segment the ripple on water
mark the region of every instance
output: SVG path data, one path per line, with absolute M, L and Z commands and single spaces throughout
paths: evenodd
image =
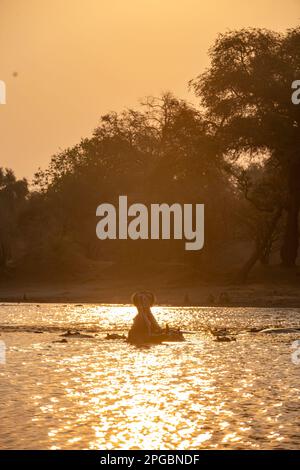
M 291 362 L 291 342 L 297 338 L 297 334 L 271 335 L 245 332 L 250 329 L 260 329 L 274 327 L 300 327 L 300 310 L 233 308 L 156 308 L 155 312 L 160 322 L 196 331 L 185 343 L 164 344 L 146 348 L 137 348 L 120 341 L 112 342 L 103 340 L 104 333 L 111 331 L 125 332 L 135 313 L 131 306 L 103 306 L 91 305 L 79 306 L 52 304 L 0 306 L 0 321 L 1 339 L 7 343 L 7 364 L 0 366 L 0 448 L 31 448 L 148 449 L 251 448 L 255 449 L 300 448 L 299 407 L 299 367 Z M 55 343 L 62 331 L 71 328 L 95 332 L 94 338 L 72 338 L 66 343 Z M 237 342 L 219 343 L 214 341 L 208 329 L 224 327 L 237 334 Z

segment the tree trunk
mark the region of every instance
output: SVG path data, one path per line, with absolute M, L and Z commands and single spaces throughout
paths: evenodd
M 268 266 L 270 263 L 270 259 L 273 242 L 273 241 L 272 237 L 271 237 L 262 253 L 260 257 L 260 263 L 264 266 Z
M 274 213 L 268 228 L 260 243 L 257 243 L 256 247 L 254 251 L 242 268 L 239 273 L 238 279 L 241 281 L 245 281 L 248 277 L 249 273 L 256 263 L 263 255 L 267 247 L 270 242 L 270 238 L 272 237 L 282 213 L 282 208 L 280 207 Z
M 282 265 L 287 267 L 291 267 L 295 265 L 297 257 L 298 252 L 299 236 L 298 225 L 299 205 L 293 203 L 288 209 L 287 219 L 283 243 L 281 250 L 281 257 Z
M 5 268 L 7 263 L 8 257 L 8 253 L 7 248 L 4 242 L 2 241 L 0 241 L 0 266 L 1 268 Z
M 283 244 L 281 248 L 281 257 L 282 265 L 288 267 L 293 267 L 296 262 L 298 252 L 299 238 L 299 234 L 298 219 L 300 207 L 300 198 L 299 194 L 300 182 L 300 165 L 298 164 L 291 169 L 289 180 L 289 187 L 290 195 L 287 210 L 287 218 L 283 240 Z

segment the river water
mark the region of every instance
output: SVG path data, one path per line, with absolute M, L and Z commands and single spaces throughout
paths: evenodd
M 160 323 L 193 331 L 184 343 L 170 343 L 146 347 L 136 347 L 119 340 L 105 340 L 106 332 L 126 333 L 135 312 L 134 307 L 123 305 L 2 304 L 0 308 L 0 345 L 2 349 L 2 361 L 0 355 L 0 449 L 280 449 L 300 449 L 300 365 L 292 358 L 292 343 L 300 338 L 300 333 L 265 334 L 255 330 L 273 327 L 300 327 L 300 309 L 156 307 L 154 313 Z M 217 342 L 209 330 L 224 327 L 237 339 L 231 342 Z M 63 333 L 69 328 L 93 337 L 67 338 L 67 342 L 61 342 Z

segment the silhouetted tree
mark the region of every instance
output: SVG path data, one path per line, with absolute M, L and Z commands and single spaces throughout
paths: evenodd
M 139 110 L 130 109 L 118 114 L 114 112 L 101 117 L 100 125 L 95 129 L 92 138 L 82 140 L 81 143 L 52 157 L 49 167 L 44 171 L 36 173 L 35 184 L 47 202 L 49 215 L 56 218 L 54 226 L 61 226 L 61 233 L 66 234 L 81 247 L 85 254 L 112 258 L 131 263 L 155 259 L 183 259 L 184 250 L 178 250 L 179 242 L 147 242 L 147 251 L 143 242 L 102 242 L 101 247 L 107 247 L 101 253 L 100 244 L 95 235 L 95 211 L 98 204 L 105 201 L 116 203 L 120 194 L 126 194 L 132 202 L 137 201 L 149 204 L 156 202 L 201 202 L 206 204 L 206 243 L 204 256 L 214 258 L 216 246 L 221 246 L 227 236 L 233 236 L 230 207 L 231 202 L 234 198 L 234 190 L 218 159 L 216 148 L 217 141 L 209 130 L 210 125 L 194 107 L 186 102 L 167 93 L 158 98 L 148 97 L 143 101 Z M 203 259 L 203 253 L 188 256 L 197 266 L 199 257 Z
M 280 169 L 282 182 L 285 182 L 282 204 L 287 214 L 287 218 L 281 251 L 282 263 L 287 266 L 294 265 L 297 257 L 298 241 L 298 218 L 300 206 L 300 134 L 299 130 L 300 120 L 300 108 L 291 103 L 291 83 L 300 76 L 300 27 L 282 34 L 260 29 L 245 29 L 220 35 L 210 51 L 211 65 L 207 71 L 191 82 L 206 111 L 207 118 L 212 121 L 216 135 L 219 139 L 221 151 L 231 162 L 249 155 L 251 159 L 259 155 L 264 162 L 271 161 L 274 166 Z M 274 206 L 274 218 L 280 208 Z
M 24 207 L 25 202 L 28 191 L 27 181 L 25 179 L 17 180 L 12 170 L 0 168 L 0 268 L 5 268 L 10 260 L 13 258 L 13 243 L 18 234 L 18 219 L 21 211 Z

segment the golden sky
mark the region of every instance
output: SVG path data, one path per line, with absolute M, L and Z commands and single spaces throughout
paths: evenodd
M 252 26 L 283 30 L 300 24 L 300 0 L 63 0 L 0 0 L 0 80 L 5 80 L 7 87 L 7 105 L 0 105 L 0 166 L 12 167 L 18 176 L 31 177 L 38 166 L 45 168 L 52 154 L 65 147 L 77 143 L 81 137 L 89 136 L 98 123 L 100 115 L 109 111 L 137 105 L 140 98 L 150 94 L 158 95 L 163 91 L 170 90 L 181 97 L 194 100 L 187 90 L 187 82 L 201 72 L 208 64 L 207 51 L 218 33 L 230 29 Z

